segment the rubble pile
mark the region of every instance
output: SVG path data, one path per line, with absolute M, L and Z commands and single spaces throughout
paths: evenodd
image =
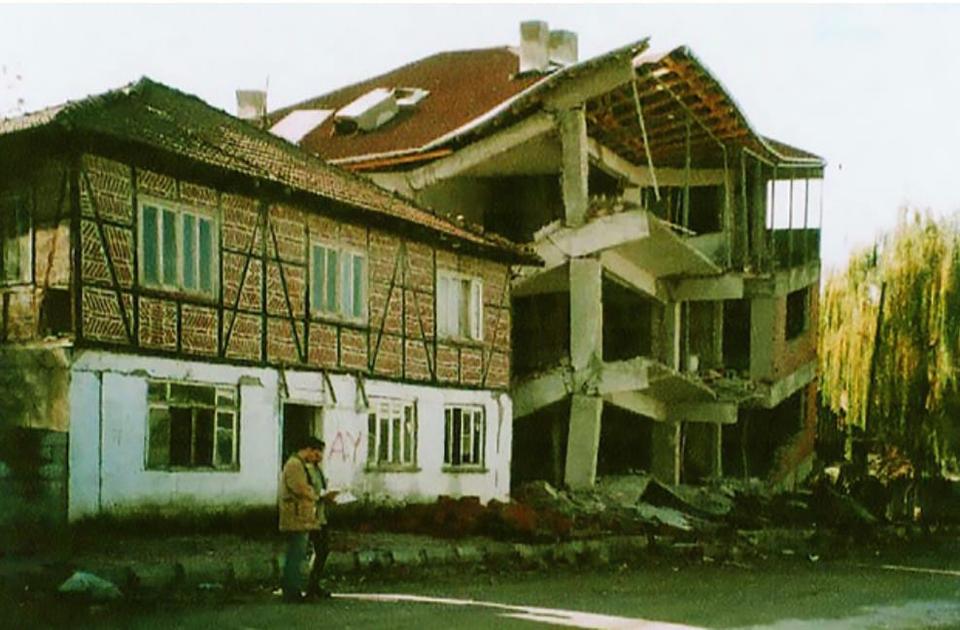
M 573 491 L 557 488 L 544 481 L 527 482 L 514 489 L 510 502 L 491 501 L 485 506 L 475 497 L 454 498 L 441 497 L 434 503 L 367 504 L 358 511 L 335 514 L 340 526 L 363 531 L 379 530 L 456 539 L 471 536 L 485 536 L 498 540 L 522 542 L 545 542 L 642 534 L 655 545 L 659 542 L 674 546 L 696 545 L 704 556 L 740 556 L 777 551 L 786 555 L 862 541 L 874 541 L 885 535 L 878 526 L 892 521 L 888 487 L 866 479 L 855 481 L 830 469 L 810 479 L 805 489 L 791 492 L 774 492 L 761 480 L 720 479 L 698 486 L 687 485 L 669 486 L 644 473 L 601 477 L 593 489 Z M 960 495 L 950 483 L 939 489 L 938 515 L 960 516 Z

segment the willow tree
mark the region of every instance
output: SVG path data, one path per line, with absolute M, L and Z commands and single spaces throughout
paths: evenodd
M 868 436 L 896 446 L 909 457 L 917 473 L 939 473 L 943 465 L 957 456 L 960 401 L 957 372 L 960 367 L 960 233 L 956 219 L 936 220 L 927 213 L 904 210 L 894 231 L 877 239 L 873 247 L 853 254 L 846 270 L 830 276 L 825 285 L 820 324 L 821 399 L 847 424 L 863 428 Z

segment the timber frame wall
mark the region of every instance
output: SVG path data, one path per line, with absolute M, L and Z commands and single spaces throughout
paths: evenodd
M 108 149 L 111 160 L 89 150 L 43 160 L 41 166 L 19 169 L 0 178 L 0 192 L 23 191 L 31 198 L 33 281 L 29 287 L 3 288 L 3 341 L 25 341 L 43 336 L 40 323 L 45 287 L 55 285 L 69 290 L 69 327 L 76 346 L 244 364 L 336 371 L 391 380 L 474 388 L 507 389 L 510 377 L 510 317 L 509 265 L 456 250 L 456 244 L 439 246 L 389 227 L 370 224 L 358 209 L 355 220 L 344 220 L 344 208 L 317 198 L 302 199 L 287 191 L 272 195 L 257 183 L 231 186 L 231 176 L 215 172 L 212 185 L 198 183 L 204 167 L 193 168 L 183 159 L 145 165 L 143 157 L 127 159 Z M 141 285 L 138 270 L 138 202 L 146 197 L 200 210 L 216 217 L 218 226 L 217 295 L 211 299 Z M 309 248 L 316 239 L 362 252 L 366 258 L 366 323 L 309 315 Z M 442 270 L 481 278 L 483 291 L 483 342 L 445 340 L 436 335 L 435 277 Z

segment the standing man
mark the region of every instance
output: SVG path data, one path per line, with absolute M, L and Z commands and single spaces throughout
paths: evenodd
M 287 534 L 287 545 L 282 586 L 284 602 L 301 602 L 310 597 L 322 597 L 330 594 L 319 587 L 319 580 L 328 551 L 323 502 L 331 499 L 336 493 L 326 492 L 326 483 L 322 471 L 322 463 L 325 446 L 324 442 L 314 437 L 308 437 L 300 449 L 290 457 L 284 465 L 279 488 L 279 530 Z M 307 593 L 303 593 L 302 565 L 306 557 L 309 542 L 314 546 L 315 561 L 310 576 Z

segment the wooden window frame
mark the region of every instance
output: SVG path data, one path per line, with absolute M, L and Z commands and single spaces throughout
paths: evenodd
M 484 315 L 483 292 L 483 283 L 481 277 L 447 270 L 438 270 L 435 292 L 437 319 L 436 327 L 438 338 L 452 341 L 468 343 L 479 343 L 483 341 Z M 441 299 L 441 284 L 444 280 L 452 281 L 459 286 L 465 280 L 469 286 L 467 297 L 467 315 L 466 330 L 461 330 L 461 323 L 459 319 L 459 307 L 457 329 L 454 333 L 446 329 L 446 304 Z M 458 305 L 462 297 L 458 295 Z
M 240 407 L 239 388 L 231 385 L 225 385 L 189 382 L 174 380 L 150 379 L 148 383 L 144 460 L 144 469 L 148 471 L 173 472 L 238 472 L 240 468 Z M 151 444 L 151 413 L 156 410 L 169 410 L 173 408 L 190 410 L 191 420 L 191 462 L 196 459 L 198 410 L 209 410 L 212 414 L 212 460 L 210 464 L 173 465 L 169 463 L 169 450 L 166 464 L 150 462 Z M 213 390 L 213 404 L 208 404 L 196 402 L 182 403 L 171 399 L 171 386 L 184 386 L 202 388 Z M 219 461 L 218 442 L 218 434 L 221 430 L 220 417 L 228 414 L 232 418 L 231 435 L 231 463 L 224 464 Z M 164 387 L 165 393 L 163 400 L 151 400 L 150 387 Z
M 487 433 L 486 410 L 483 405 L 471 404 L 451 404 L 444 407 L 444 442 L 443 465 L 445 471 L 486 471 L 486 447 Z M 460 439 L 459 462 L 454 456 L 454 438 L 455 414 L 456 410 L 460 412 Z M 469 444 L 470 459 L 477 460 L 464 462 L 464 448 L 465 444 Z M 476 426 L 478 420 L 480 427 L 478 440 Z M 464 430 L 468 427 L 469 431 Z
M 341 321 L 364 325 L 368 323 L 369 269 L 369 256 L 363 249 L 352 247 L 347 247 L 326 241 L 312 241 L 310 245 L 309 268 L 309 281 L 311 289 L 309 309 L 311 318 Z M 319 249 L 324 250 L 324 266 L 323 289 L 325 294 L 327 289 L 327 251 L 336 252 L 335 294 L 336 304 L 334 310 L 327 310 L 325 295 L 318 306 L 316 302 L 314 277 L 317 271 L 317 253 Z M 361 290 L 360 301 L 361 311 L 359 315 L 345 311 L 343 287 L 343 261 L 346 255 L 351 257 L 351 280 L 355 278 L 352 266 L 355 258 L 360 257 L 362 264 L 360 286 Z M 354 285 L 349 290 L 353 291 Z
M 145 196 L 138 200 L 137 240 L 139 267 L 137 272 L 140 285 L 147 288 L 211 300 L 216 299 L 219 294 L 219 267 L 221 255 L 219 234 L 220 230 L 220 222 L 218 212 L 214 209 L 193 206 L 165 200 L 160 198 Z M 157 273 L 159 281 L 147 280 L 145 276 L 146 260 L 144 245 L 145 224 L 144 211 L 146 207 L 153 207 L 157 212 L 157 245 Z M 164 210 L 175 214 L 176 266 L 176 281 L 172 285 L 164 280 L 164 265 L 163 216 Z M 195 219 L 194 253 L 197 263 L 196 287 L 186 287 L 185 280 L 184 216 L 189 216 Z M 201 289 L 200 284 L 201 272 L 200 255 L 201 249 L 200 228 L 201 220 L 208 220 L 211 225 L 211 252 L 210 271 L 211 285 L 209 289 Z
M 34 218 L 28 200 L 28 196 L 22 193 L 13 192 L 0 195 L 0 209 L 12 208 L 14 212 L 0 214 L 0 286 L 19 286 L 31 284 L 33 280 L 33 260 L 34 256 L 33 245 Z M 22 211 L 26 219 L 26 228 L 23 234 L 18 233 L 10 242 L 16 242 L 18 265 L 18 277 L 8 277 L 6 272 L 7 246 L 7 222 L 12 220 L 16 225 L 18 209 Z
M 417 404 L 415 400 L 388 398 L 371 398 L 369 402 L 368 419 L 368 442 L 366 470 L 378 472 L 418 472 L 419 425 Z M 380 453 L 386 443 L 386 458 L 381 458 Z M 400 422 L 400 432 L 396 433 L 396 421 Z M 412 430 L 407 431 L 406 422 L 412 423 Z M 405 446 L 409 444 L 409 457 L 406 456 Z M 386 426 L 386 434 L 380 429 Z M 410 417 L 406 416 L 409 410 Z

